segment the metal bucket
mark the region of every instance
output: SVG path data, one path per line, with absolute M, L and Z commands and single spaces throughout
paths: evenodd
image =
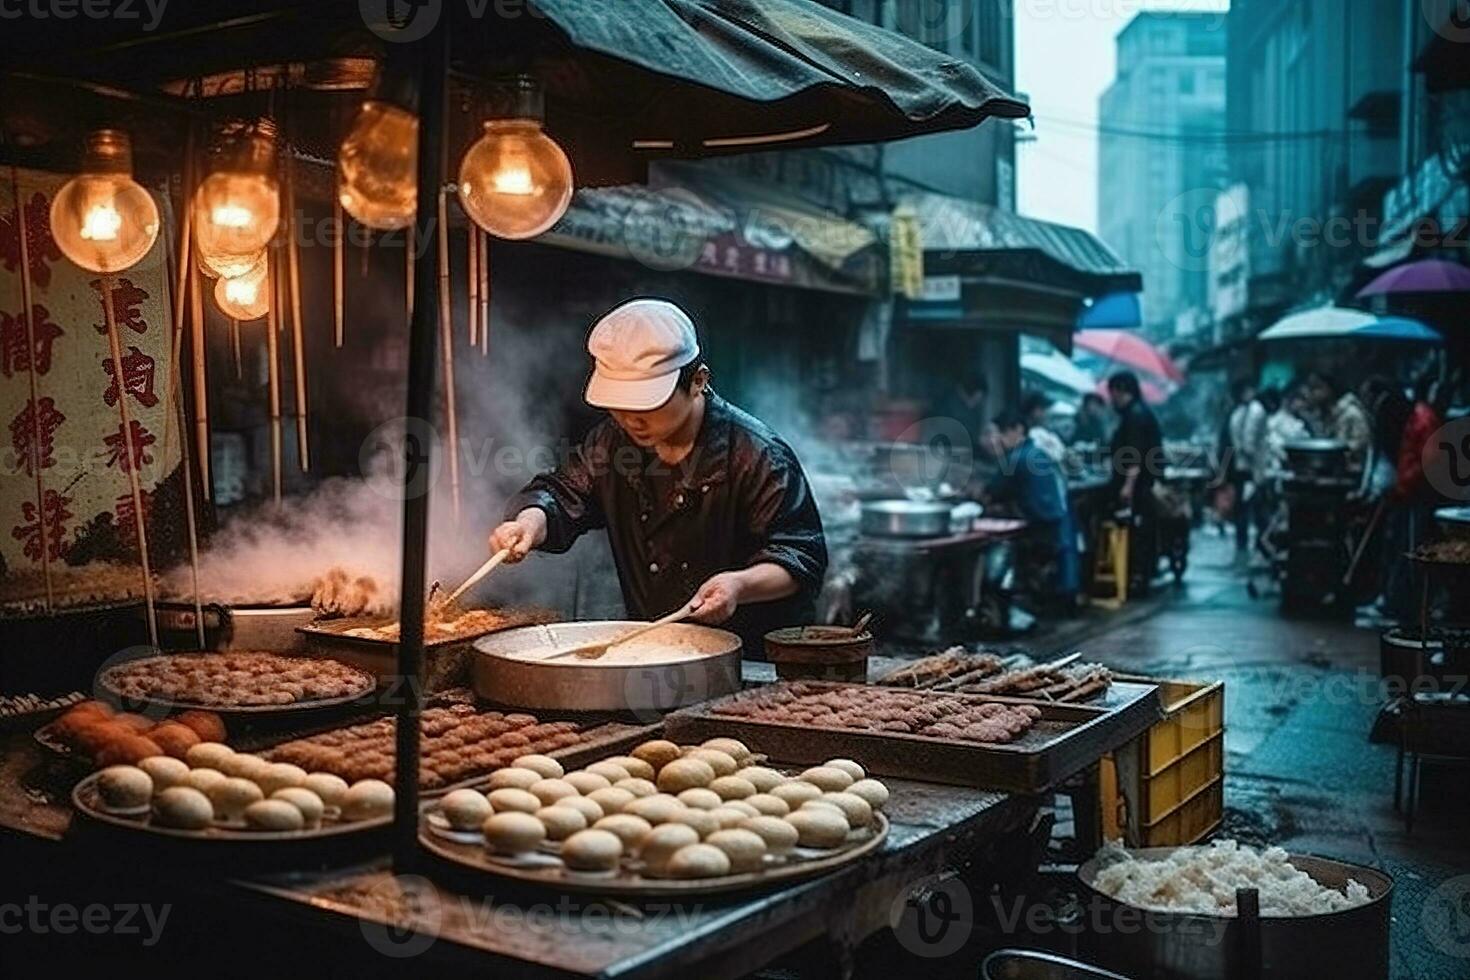
M 665 712 L 740 690 L 742 641 L 736 634 L 693 624 L 669 624 L 637 642 L 642 643 L 665 639 L 671 646 L 671 655 L 646 662 L 619 662 L 611 653 L 605 659 L 539 659 L 560 650 L 585 643 L 613 640 L 646 622 L 597 621 L 530 626 L 492 634 L 475 642 L 470 674 L 477 696 L 497 703 L 535 709 L 631 712 L 640 715 Z
M 1362 906 L 1334 913 L 1295 917 L 1263 917 L 1255 920 L 1188 913 L 1153 912 L 1123 903 L 1094 888 L 1099 865 L 1096 857 L 1078 868 L 1078 876 L 1090 897 L 1091 912 L 1080 945 L 1090 959 L 1136 980 L 1297 980 L 1304 977 L 1330 977 L 1334 980 L 1385 980 L 1389 975 L 1390 898 L 1394 880 L 1380 871 L 1317 857 L 1289 855 L 1289 862 L 1325 886 L 1341 890 L 1351 878 L 1367 887 L 1371 899 Z M 1178 849 L 1156 848 L 1129 852 L 1139 860 L 1164 860 Z

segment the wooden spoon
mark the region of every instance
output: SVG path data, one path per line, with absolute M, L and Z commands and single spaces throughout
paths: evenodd
M 597 659 L 604 655 L 611 647 L 622 644 L 651 632 L 663 626 L 684 620 L 698 609 L 698 604 L 692 602 L 657 620 L 634 628 L 615 639 L 589 642 L 570 647 L 539 659 L 546 660 L 554 660 L 574 656 L 585 659 Z

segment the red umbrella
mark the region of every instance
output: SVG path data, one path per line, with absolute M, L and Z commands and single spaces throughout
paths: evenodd
M 1183 370 L 1165 353 L 1138 335 L 1122 330 L 1108 329 L 1083 330 L 1074 336 L 1074 346 L 1093 352 L 1118 365 L 1181 383 L 1186 379 Z
M 1360 298 L 1400 294 L 1421 294 L 1470 292 L 1470 268 L 1453 262 L 1434 259 L 1426 259 L 1394 267 L 1377 277 L 1356 295 Z
M 1147 379 L 1140 379 L 1140 391 L 1146 404 L 1157 406 L 1167 402 L 1172 393 L 1158 384 Z M 1098 382 L 1096 390 L 1099 395 L 1111 402 L 1111 398 L 1106 379 Z

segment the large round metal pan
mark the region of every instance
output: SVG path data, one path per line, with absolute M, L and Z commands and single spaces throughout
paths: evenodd
M 859 860 L 879 849 L 887 837 L 890 825 L 885 815 L 876 811 L 873 826 L 849 835 L 849 840 L 840 847 L 822 851 L 799 849 L 791 860 L 756 871 L 703 879 L 681 880 L 644 876 L 628 857 L 617 871 L 604 873 L 580 873 L 569 870 L 550 851 L 542 852 L 542 862 L 519 864 L 493 859 L 482 843 L 461 843 L 442 837 L 428 826 L 427 811 L 436 804 L 427 804 L 421 808 L 419 842 L 423 848 L 443 860 L 465 868 L 562 891 L 608 895 L 635 901 L 643 899 L 721 895 L 783 884 L 819 875 Z
M 475 642 L 471 670 L 474 691 L 480 698 L 501 704 L 543 709 L 632 712 L 641 715 L 664 712 L 734 692 L 740 688 L 741 641 L 734 633 L 692 624 L 668 624 L 621 649 L 615 648 L 599 659 L 568 658 L 545 660 L 554 653 L 581 644 L 613 640 L 646 623 L 622 621 L 593 621 L 532 626 L 493 634 Z

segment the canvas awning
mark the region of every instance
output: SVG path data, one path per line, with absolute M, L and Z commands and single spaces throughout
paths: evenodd
M 877 238 L 871 231 L 840 216 L 794 203 L 774 190 L 716 175 L 674 177 L 661 171 L 657 187 L 633 185 L 579 190 L 559 223 L 537 239 L 542 243 L 637 261 L 661 271 L 687 271 L 777 285 L 870 295 L 880 292 L 883 268 Z
M 1117 292 L 1141 292 L 1141 275 L 1131 270 L 1101 241 L 1083 229 L 1027 218 L 1000 208 L 939 194 L 915 194 L 902 200 L 917 213 L 922 228 L 925 278 L 952 277 L 959 279 L 959 296 L 946 303 L 912 302 L 905 309 L 908 319 L 932 325 L 1018 331 L 1043 337 L 1063 352 L 1069 352 L 1078 317 L 1087 299 Z

